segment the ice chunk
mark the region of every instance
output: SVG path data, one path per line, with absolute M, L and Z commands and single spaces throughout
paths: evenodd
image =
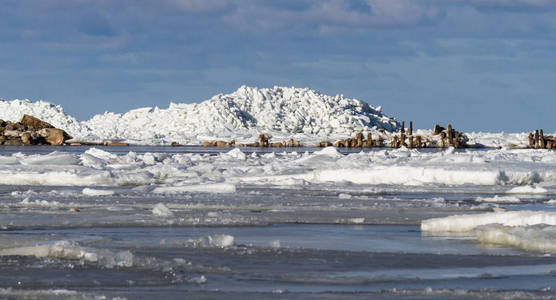
M 352 197 L 352 195 L 345 193 L 340 193 L 338 196 L 339 199 L 351 199 Z
M 223 248 L 232 246 L 234 243 L 234 238 L 232 235 L 222 234 L 217 234 L 208 237 L 210 245 L 216 247 Z
M 38 258 L 43 258 L 43 257 L 64 259 L 71 260 L 81 260 L 93 263 L 97 263 L 104 267 L 111 268 L 116 266 L 123 267 L 129 267 L 133 266 L 134 255 L 129 251 L 121 251 L 116 253 L 106 250 L 102 250 L 80 246 L 76 241 L 63 240 L 48 244 L 41 244 L 30 246 L 12 248 L 0 249 L 0 256 L 10 256 L 14 255 L 27 256 L 34 256 Z
M 108 190 L 96 189 L 88 188 L 84 188 L 82 191 L 83 194 L 89 196 L 109 196 L 114 194 L 114 191 Z
M 200 247 L 209 247 L 224 248 L 228 247 L 233 246 L 234 242 L 234 236 L 225 234 L 217 234 L 209 236 L 196 239 L 189 239 L 185 242 L 187 246 Z
M 520 186 L 511 189 L 506 193 L 515 194 L 545 194 L 548 192 L 545 188 L 537 186 Z
M 479 197 L 475 198 L 475 201 L 478 202 L 501 203 L 520 203 L 521 201 L 518 197 L 512 196 L 500 196 L 496 195 L 493 197 Z
M 474 229 L 480 226 L 492 224 L 499 224 L 512 227 L 519 226 L 527 226 L 544 224 L 553 226 L 556 225 L 556 212 L 536 211 L 504 211 L 502 212 L 497 212 L 477 214 L 459 215 L 423 220 L 421 224 L 421 230 L 431 232 L 470 232 Z
M 178 186 L 158 187 L 153 190 L 153 193 L 160 194 L 172 194 L 188 192 L 214 193 L 233 193 L 237 190 L 234 184 L 220 183 L 216 183 L 214 184 L 206 184 L 183 186 Z
M 24 165 L 76 165 L 80 162 L 75 155 L 66 153 L 61 153 L 56 151 L 46 155 L 41 155 L 39 154 L 26 157 L 21 159 L 20 163 Z
M 236 148 L 226 153 L 222 153 L 219 157 L 223 160 L 246 160 L 246 155 L 238 148 Z
M 488 244 L 494 244 L 510 246 L 529 251 L 535 251 L 552 253 L 556 253 L 556 226 L 539 225 L 520 227 L 511 227 L 495 224 L 482 226 L 475 229 L 474 232 L 480 242 Z
M 152 210 L 153 215 L 157 216 L 166 217 L 170 217 L 174 215 L 172 211 L 162 203 L 159 203 L 155 205 Z

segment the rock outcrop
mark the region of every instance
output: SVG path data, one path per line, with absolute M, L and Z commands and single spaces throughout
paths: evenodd
M 68 140 L 72 138 L 63 130 L 55 128 L 50 124 L 32 116 L 25 114 L 19 122 L 15 122 L 0 120 L 0 145 L 12 145 L 16 146 L 27 145 L 63 145 Z

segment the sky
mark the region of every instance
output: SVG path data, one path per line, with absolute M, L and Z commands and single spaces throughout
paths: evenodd
M 149 106 L 167 107 L 170 102 L 200 102 L 220 93 L 231 93 L 243 85 L 259 87 L 288 86 L 310 88 L 329 95 L 341 94 L 382 107 L 385 113 L 400 120 L 413 120 L 416 128 L 431 128 L 436 123 L 450 123 L 461 130 L 519 132 L 542 128 L 547 132 L 556 131 L 556 0 L 240 0 L 236 1 L 218 0 L 40 0 L 4 0 L 0 5 L 0 98 L 5 100 L 18 99 L 43 100 L 62 105 L 67 113 L 83 121 L 103 111 L 124 112 L 134 108 Z

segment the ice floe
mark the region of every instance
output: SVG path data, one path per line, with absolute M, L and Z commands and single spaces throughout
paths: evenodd
M 421 229 L 423 232 L 444 233 L 448 232 L 467 233 L 476 236 L 479 242 L 487 244 L 492 244 L 509 246 L 519 248 L 523 250 L 556 253 L 556 212 L 544 211 L 500 211 L 498 212 L 468 215 L 458 215 L 441 218 L 423 220 L 421 224 Z

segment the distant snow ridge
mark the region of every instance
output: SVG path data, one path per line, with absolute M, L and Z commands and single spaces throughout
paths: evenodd
M 265 88 L 261 89 L 243 86 L 233 93 L 217 95 L 206 101 L 196 104 L 181 104 L 171 103 L 167 109 L 153 108 L 139 108 L 123 114 L 108 112 L 98 115 L 87 121 L 78 122 L 75 118 L 65 115 L 62 108 L 43 101 L 31 102 L 26 100 L 0 101 L 0 118 L 16 121 L 24 113 L 29 113 L 67 131 L 76 138 L 92 140 L 120 139 L 142 143 L 153 143 L 175 141 L 183 142 L 198 141 L 203 137 L 220 137 L 251 136 L 259 132 L 275 132 L 283 135 L 301 133 L 314 135 L 347 134 L 351 135 L 354 131 L 376 129 L 395 130 L 400 125 L 393 119 L 388 117 L 381 112 L 380 107 L 375 108 L 362 101 L 346 98 L 342 95 L 328 96 L 306 88 L 275 87 L 270 89 Z

